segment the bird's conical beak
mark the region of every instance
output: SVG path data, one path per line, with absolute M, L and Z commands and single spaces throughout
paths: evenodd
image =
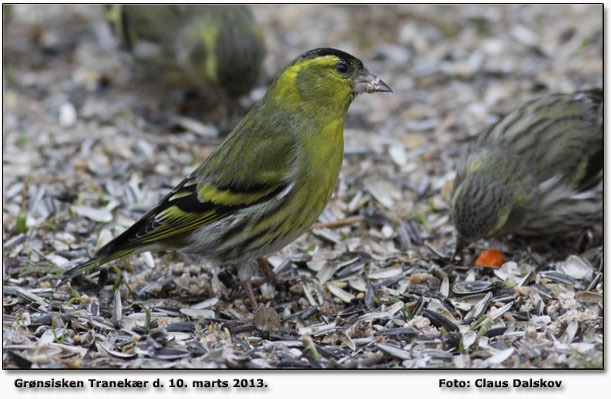
M 454 253 L 452 256 L 452 260 L 456 260 L 454 259 L 459 255 L 462 250 L 470 244 L 470 240 L 469 240 L 464 237 L 460 235 L 457 235 L 456 241 L 456 245 Z
M 386 92 L 393 92 L 391 88 L 383 81 L 373 74 L 365 71 L 360 78 L 354 87 L 353 90 L 354 93 L 363 93 Z

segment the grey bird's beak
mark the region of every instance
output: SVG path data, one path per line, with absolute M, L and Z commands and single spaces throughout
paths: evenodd
M 373 74 L 366 71 L 361 75 L 360 79 L 353 88 L 353 92 L 358 94 L 361 93 L 388 92 L 393 92 L 391 88 L 383 81 Z
M 452 256 L 452 261 L 454 261 L 456 257 L 460 254 L 460 252 L 470 244 L 470 240 L 469 240 L 462 236 L 457 234 L 456 241 L 456 245 L 454 253 Z

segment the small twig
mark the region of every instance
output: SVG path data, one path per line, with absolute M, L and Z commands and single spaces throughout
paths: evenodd
M 362 218 L 359 216 L 353 216 L 347 218 L 330 222 L 326 222 L 316 223 L 313 226 L 313 228 L 332 228 L 341 227 L 359 222 Z
M 25 176 L 24 183 L 22 189 L 22 196 L 20 205 L 21 209 L 21 210 L 24 214 L 27 210 L 28 189 L 31 179 L 31 174 L 30 176 L 29 174 Z

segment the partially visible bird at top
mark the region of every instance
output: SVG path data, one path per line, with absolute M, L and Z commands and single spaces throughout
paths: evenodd
M 451 218 L 457 233 L 456 255 L 468 244 L 481 238 L 498 237 L 510 234 L 526 236 L 550 236 L 579 230 L 602 222 L 603 200 L 602 178 L 603 172 L 603 91 L 598 89 L 567 94 L 553 94 L 527 102 L 478 135 L 470 146 L 467 157 L 458 168 L 451 195 Z
M 174 249 L 198 253 L 220 265 L 237 264 L 239 278 L 245 287 L 253 309 L 257 307 L 250 283 L 254 260 L 284 247 L 299 237 L 314 223 L 329 201 L 336 185 L 343 159 L 343 128 L 345 116 L 351 103 L 359 93 L 391 92 L 390 87 L 367 69 L 360 60 L 342 51 L 329 48 L 320 48 L 305 52 L 293 60 L 276 78 L 262 98 L 206 160 L 131 227 L 98 250 L 91 259 L 66 271 L 67 276 L 72 277 L 123 256 L 144 251 Z
M 11 20 L 12 16 L 12 5 L 10 4 L 2 4 L 2 24 L 3 36 L 4 34 L 6 29 Z
M 244 5 L 142 5 L 133 4 L 129 5 L 105 5 L 106 18 L 110 22 L 112 30 L 122 47 L 130 53 L 137 66 L 137 71 L 152 79 L 158 80 L 167 85 L 195 92 L 208 91 L 212 90 L 229 100 L 234 100 L 249 92 L 257 82 L 265 52 L 263 36 L 248 6 Z

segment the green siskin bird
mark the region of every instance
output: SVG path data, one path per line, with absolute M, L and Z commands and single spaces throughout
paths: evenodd
M 236 98 L 250 91 L 256 83 L 265 52 L 263 37 L 249 8 L 243 5 L 111 5 L 106 7 L 106 17 L 122 46 L 130 52 L 140 71 L 168 85 L 194 91 L 206 90 L 212 88 L 230 98 Z
M 130 228 L 98 250 L 92 259 L 65 272 L 66 276 L 72 277 L 123 256 L 143 251 L 175 249 L 198 253 L 217 264 L 237 264 L 239 280 L 245 285 L 252 307 L 257 307 L 250 284 L 254 260 L 282 248 L 296 239 L 314 223 L 331 198 L 341 168 L 343 155 L 343 123 L 350 104 L 358 93 L 391 92 L 390 87 L 366 69 L 360 60 L 340 50 L 321 48 L 306 52 L 293 60 L 276 78 L 264 96 L 205 161 Z
M 505 116 L 497 123 L 477 136 L 471 146 L 466 159 L 458 169 L 451 196 L 451 217 L 457 233 L 456 253 L 470 243 L 480 238 L 495 237 L 511 234 L 530 236 L 541 236 L 565 233 L 602 223 L 603 125 L 602 106 L 603 94 L 600 89 L 568 94 L 554 94 L 528 102 Z

